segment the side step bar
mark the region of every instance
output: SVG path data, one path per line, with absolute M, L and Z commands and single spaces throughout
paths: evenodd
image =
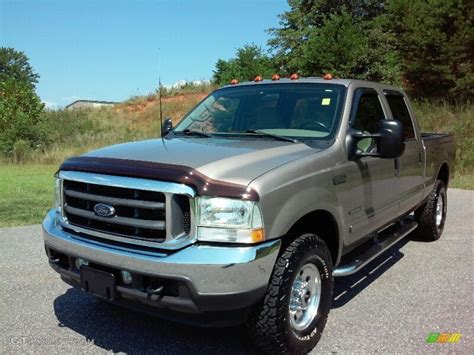
M 361 269 L 378 256 L 414 230 L 417 226 L 416 222 L 411 221 L 406 224 L 400 225 L 400 228 L 393 233 L 389 235 L 386 230 L 379 234 L 378 238 L 383 240 L 375 244 L 358 256 L 351 262 L 347 264 L 338 266 L 333 272 L 333 277 L 340 277 L 350 275 L 355 273 Z

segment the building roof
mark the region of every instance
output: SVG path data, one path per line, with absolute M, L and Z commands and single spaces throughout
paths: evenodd
M 120 103 L 118 102 L 111 101 L 93 100 L 83 99 L 79 99 L 65 106 L 65 108 L 72 106 L 77 103 L 92 103 L 113 105 Z

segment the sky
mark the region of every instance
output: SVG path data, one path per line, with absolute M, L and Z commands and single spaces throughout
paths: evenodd
M 219 58 L 228 59 L 235 55 L 235 50 L 245 44 L 254 43 L 265 48 L 269 36 L 266 30 L 278 26 L 279 20 L 277 15 L 287 10 L 288 6 L 285 0 L 171 0 L 165 1 L 137 0 L 133 1 L 107 0 L 86 1 L 68 0 L 0 0 L 0 47 L 11 47 L 26 53 L 34 70 L 40 75 L 37 92 L 41 99 L 50 107 L 66 105 L 78 99 L 121 101 L 136 95 L 142 95 L 153 92 L 157 88 L 160 71 L 162 84 L 169 85 L 179 80 L 207 80 L 211 78 L 215 63 Z

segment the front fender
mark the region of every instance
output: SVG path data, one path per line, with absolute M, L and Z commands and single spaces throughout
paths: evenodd
M 321 210 L 327 212 L 333 217 L 336 222 L 338 230 L 338 262 L 342 253 L 344 232 L 343 227 L 343 210 L 331 186 L 319 186 L 309 181 L 301 181 L 282 187 L 262 196 L 260 202 L 264 218 L 266 233 L 268 239 L 278 238 L 286 235 L 298 220 L 310 213 Z M 316 231 L 318 226 L 315 226 Z
M 341 145 L 339 141 L 322 151 L 317 151 L 313 154 L 276 168 L 252 181 L 249 186 L 258 191 L 264 219 L 266 235 L 268 239 L 279 238 L 287 234 L 297 221 L 309 213 L 320 210 L 326 211 L 333 217 L 337 224 L 338 234 L 338 262 L 342 252 L 344 236 L 344 213 L 336 194 L 333 179 L 337 173 L 340 162 L 345 159 L 345 154 L 341 149 Z

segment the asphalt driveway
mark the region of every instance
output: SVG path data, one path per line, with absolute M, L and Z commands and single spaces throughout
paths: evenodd
M 438 242 L 426 243 L 409 239 L 403 240 L 371 263 L 355 276 L 336 279 L 335 299 L 324 334 L 314 353 L 347 353 L 359 352 L 404 353 L 435 352 L 474 353 L 473 332 L 474 328 L 473 277 L 474 191 L 449 190 L 448 218 L 443 236 Z M 48 267 L 41 236 L 41 226 L 34 226 L 0 229 L 0 353 L 53 353 L 68 352 L 95 353 L 99 352 L 222 353 L 245 353 L 254 350 L 248 342 L 244 328 L 204 329 L 182 325 L 121 309 L 97 301 L 92 297 L 68 286 Z M 461 340 L 456 344 L 427 344 L 425 338 L 432 332 L 462 333 Z

